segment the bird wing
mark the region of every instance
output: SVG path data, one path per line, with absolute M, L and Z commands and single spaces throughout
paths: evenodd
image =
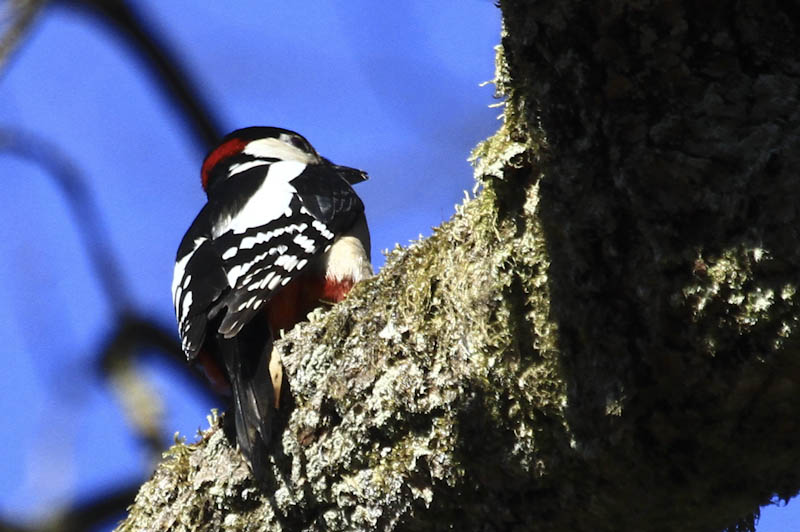
M 226 181 L 197 217 L 187 233 L 179 249 L 173 280 L 173 298 L 183 349 L 189 359 L 194 358 L 204 341 L 209 321 L 222 317 L 217 331 L 226 338 L 234 337 L 255 316 L 270 299 L 331 246 L 336 237 L 353 224 L 364 209 L 363 204 L 349 185 L 328 168 L 311 165 L 304 168 L 293 179 L 269 179 L 273 169 L 254 168 Z

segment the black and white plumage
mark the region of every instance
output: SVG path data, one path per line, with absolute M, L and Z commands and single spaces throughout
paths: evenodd
M 185 235 L 177 253 L 172 288 L 173 299 L 183 349 L 189 361 L 208 351 L 206 359 L 219 364 L 229 382 L 236 412 L 237 440 L 257 475 L 269 438 L 273 389 L 268 371 L 272 340 L 278 329 L 290 327 L 329 294 L 345 293 L 352 284 L 370 275 L 369 240 L 363 204 L 350 185 L 367 179 L 362 171 L 336 165 L 318 155 L 304 138 L 293 132 L 278 128 L 256 127 L 231 132 L 206 158 L 202 170 L 203 185 L 209 199 Z

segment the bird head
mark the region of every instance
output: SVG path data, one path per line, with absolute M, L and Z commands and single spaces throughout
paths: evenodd
M 366 180 L 367 176 L 365 172 L 352 168 L 336 165 L 319 155 L 310 143 L 298 133 L 283 128 L 258 126 L 236 130 L 225 136 L 220 142 L 205 158 L 201 170 L 202 185 L 207 194 L 214 187 L 232 176 L 254 167 L 268 165 L 281 161 L 292 161 L 310 165 L 329 165 L 337 174 L 351 185 Z

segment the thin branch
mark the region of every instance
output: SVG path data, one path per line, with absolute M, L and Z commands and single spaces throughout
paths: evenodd
M 33 528 L 24 527 L 24 526 L 8 521 L 0 516 L 0 531 L 5 532 L 33 532 Z
M 163 409 L 160 399 L 141 376 L 132 362 L 138 356 L 150 350 L 154 350 L 172 363 L 178 371 L 188 376 L 193 387 L 211 399 L 215 397 L 207 380 L 190 368 L 174 334 L 170 334 L 159 325 L 145 318 L 131 314 L 122 316 L 117 322 L 116 330 L 101 352 L 99 363 L 101 372 L 111 383 L 123 409 L 126 417 L 141 442 L 147 447 L 154 461 L 158 459 L 167 443 L 163 439 L 164 430 L 161 422 Z
M 9 0 L 0 12 L 0 47 L 0 69 L 5 65 L 31 27 L 47 0 Z
M 97 497 L 72 505 L 67 509 L 59 512 L 31 525 L 24 525 L 13 523 L 6 519 L 0 517 L 0 531 L 7 532 L 81 532 L 92 529 L 112 519 L 117 516 L 121 516 L 127 507 L 133 502 L 139 487 L 136 482 L 107 491 Z
M 63 193 L 78 228 L 81 240 L 90 257 L 90 261 L 112 308 L 118 316 L 127 311 L 131 301 L 129 289 L 124 281 L 119 264 L 109 246 L 110 241 L 97 206 L 82 176 L 69 159 L 57 146 L 32 133 L 12 128 L 0 127 L 0 152 L 5 152 L 29 161 L 42 167 Z
M 83 177 L 64 153 L 51 143 L 31 133 L 8 128 L 0 128 L 0 154 L 5 152 L 32 162 L 42 167 L 63 193 L 77 226 L 81 240 L 114 315 L 116 329 L 99 356 L 100 369 L 119 393 L 125 413 L 140 439 L 155 456 L 159 455 L 164 445 L 160 423 L 160 404 L 153 393 L 140 393 L 150 388 L 133 369 L 132 360 L 146 350 L 154 350 L 172 362 L 177 369 L 188 375 L 193 386 L 207 397 L 213 395 L 206 381 L 189 368 L 175 336 L 150 320 L 134 313 L 128 287 L 123 278 L 119 264 L 110 246 L 110 242 L 96 204 Z
M 183 111 L 183 115 L 197 142 L 207 151 L 222 137 L 220 121 L 195 88 L 197 84 L 193 82 L 163 38 L 154 31 L 152 24 L 148 24 L 136 9 L 123 0 L 61 0 L 60 4 L 84 10 L 110 26 L 119 34 L 123 36 L 135 53 L 139 55 L 150 72 L 162 85 L 166 94 Z

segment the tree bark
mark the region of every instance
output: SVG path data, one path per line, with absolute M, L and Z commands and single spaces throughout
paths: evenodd
M 430 238 L 393 252 L 379 276 L 358 286 L 343 304 L 314 315 L 280 342 L 293 403 L 285 407 L 269 485 L 257 487 L 215 419 L 198 444 L 174 446 L 117 530 L 641 530 L 751 530 L 759 507 L 775 495 L 786 499 L 800 490 L 798 312 L 800 169 L 800 38 L 800 5 L 790 1 L 699 2 L 658 0 L 501 0 L 505 27 L 495 83 L 506 98 L 503 127 L 476 149 L 476 173 L 483 190 Z

